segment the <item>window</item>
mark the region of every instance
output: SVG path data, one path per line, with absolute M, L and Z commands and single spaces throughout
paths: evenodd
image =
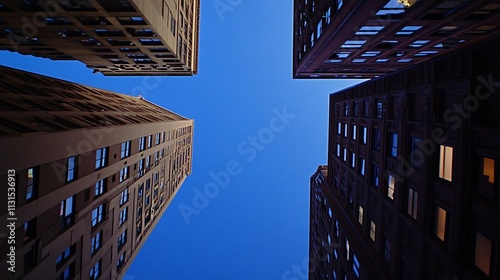
M 147 148 L 151 148 L 152 144 L 152 135 L 149 135 L 148 138 L 147 144 Z
M 367 127 L 364 127 L 363 125 L 362 130 L 362 144 L 366 145 L 367 143 Z
M 451 182 L 452 180 L 453 158 L 453 148 L 448 146 L 441 145 L 440 147 L 439 168 L 439 177 L 446 180 Z
M 121 170 L 120 171 L 120 182 L 122 182 L 128 178 L 129 171 L 130 167 L 126 167 Z
M 75 250 L 75 245 L 71 246 L 68 246 L 56 259 L 56 267 L 57 269 L 61 267 L 64 262 L 66 261 L 74 254 Z M 64 277 L 63 279 L 65 279 Z
M 141 151 L 145 150 L 146 139 L 145 135 L 144 137 L 139 138 L 139 151 Z
M 102 246 L 102 230 L 97 233 L 91 238 L 91 255 L 93 256 Z
M 120 270 L 123 266 L 125 262 L 126 256 L 126 251 L 122 253 L 119 259 L 116 264 L 117 268 L 117 270 Z
M 418 199 L 418 192 L 417 192 L 411 188 L 409 188 L 408 191 L 408 202 L 407 213 L 416 220 L 417 219 Z
M 26 200 L 29 201 L 35 198 L 36 198 L 37 194 L 38 184 L 38 169 L 33 167 L 32 168 L 28 168 L 27 173 L 27 185 Z
M 92 210 L 92 228 L 93 228 L 100 223 L 103 219 L 104 205 L 102 204 Z
M 90 274 L 89 279 L 91 280 L 95 280 L 99 278 L 101 276 L 100 273 L 101 260 L 99 260 L 90 270 Z
M 436 236 L 443 241 L 444 241 L 445 237 L 446 221 L 446 211 L 440 207 L 437 207 L 436 213 L 436 217 L 435 232 Z
M 103 179 L 99 181 L 95 184 L 94 198 L 95 197 L 99 196 L 105 192 L 106 192 L 107 179 Z
M 482 175 L 487 177 L 489 183 L 494 184 L 495 182 L 495 160 L 488 158 L 483 158 L 483 171 Z
M 126 220 L 127 222 L 127 215 L 128 207 L 126 207 L 120 212 L 119 219 L 119 226 L 121 226 Z
M 418 167 L 422 165 L 424 158 L 421 157 L 423 156 L 422 154 L 418 147 L 420 145 L 418 144 L 422 142 L 422 139 L 414 137 L 412 137 L 412 147 L 410 155 L 410 162 L 412 165 L 413 166 Z
M 397 157 L 398 153 L 398 135 L 395 133 L 391 133 L 391 151 L 390 155 L 393 157 Z
M 344 124 L 344 138 L 347 138 L 348 136 L 348 124 Z
M 388 184 L 387 195 L 389 198 L 393 200 L 394 199 L 394 195 L 395 179 L 393 176 L 389 175 L 388 176 Z
M 352 125 L 352 140 L 356 140 L 357 136 L 357 127 L 354 123 L 354 125 Z
M 346 238 L 346 260 L 349 261 L 350 257 L 350 245 L 348 240 Z
M 374 175 L 373 181 L 373 185 L 376 187 L 380 186 L 379 185 L 379 180 L 380 168 L 378 166 L 374 165 L 373 172 L 373 177 Z
M 358 260 L 355 254 L 353 252 L 353 270 L 356 277 L 357 278 L 359 279 L 359 275 L 360 265 Z
M 321 37 L 322 31 L 322 20 L 320 20 L 317 26 L 316 39 L 319 39 L 320 35 Z
M 375 129 L 374 132 L 374 149 L 376 150 L 380 150 L 381 148 L 381 133 L 379 129 Z
M 371 220 L 370 227 L 370 239 L 371 237 L 372 241 L 375 241 L 376 231 L 376 225 L 373 220 L 372 222 Z
M 360 158 L 360 169 L 359 171 L 362 176 L 366 175 L 365 174 L 365 172 L 366 160 L 364 158 Z
M 59 280 L 69 280 L 74 278 L 74 262 L 73 262 L 62 271 L 56 279 Z
M 336 237 L 339 237 L 340 232 L 340 228 L 338 220 L 335 219 L 335 225 Z
M 160 143 L 160 133 L 157 133 L 156 136 L 155 141 L 155 145 L 161 144 Z
M 363 214 L 364 210 L 362 206 L 360 205 L 359 206 L 358 217 L 358 221 L 362 226 L 363 222 Z
M 76 156 L 72 156 L 67 159 L 67 165 L 66 182 L 68 183 L 76 179 L 76 172 L 77 158 Z
M 331 7 L 329 7 L 327 11 L 325 16 L 326 18 L 326 24 L 328 25 L 330 23 L 331 19 Z
M 121 193 L 120 202 L 120 206 L 121 206 L 127 202 L 128 202 L 129 192 L 128 193 L 128 188 L 124 189 Z
M 37 223 L 36 218 L 33 219 L 28 221 L 24 223 L 23 230 L 24 236 L 23 238 L 24 244 L 28 243 L 36 237 L 36 228 Z
M 476 233 L 475 254 L 475 265 L 483 272 L 488 276 L 490 275 L 491 256 L 492 250 L 492 242 L 487 238 L 478 232 Z
M 118 237 L 118 251 L 120 251 L 122 247 L 126 244 L 127 238 L 127 229 L 125 229 Z
M 337 147 L 336 152 L 337 157 L 340 157 L 341 149 L 341 148 L 340 144 L 336 144 L 336 149 Z
M 377 102 L 377 106 L 376 113 L 377 118 L 381 119 L 382 118 L 383 106 L 382 102 Z
M 347 150 L 345 147 L 343 150 L 343 158 L 344 162 L 347 162 Z
M 97 170 L 106 166 L 107 165 L 108 149 L 106 146 L 105 148 L 103 148 L 96 150 L 96 164 L 95 166 L 96 170 Z
M 337 134 L 340 135 L 341 135 L 342 127 L 341 129 L 341 125 L 340 121 L 337 125 Z
M 62 201 L 61 200 L 60 209 L 60 216 L 64 223 L 64 226 L 67 226 L 73 224 L 73 215 L 74 209 L 73 196 L 70 196 L 70 197 Z
M 123 142 L 121 145 L 121 159 L 125 158 L 130 156 L 131 145 L 131 141 L 126 141 L 128 142 Z
M 386 236 L 385 240 L 384 255 L 384 256 L 387 261 L 390 262 L 391 246 L 391 244 L 388 238 Z
M 351 152 L 351 167 L 354 168 L 355 168 L 356 162 L 356 154 L 353 152 Z

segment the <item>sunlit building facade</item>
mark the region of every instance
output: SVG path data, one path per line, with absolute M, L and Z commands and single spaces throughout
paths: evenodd
M 198 48 L 200 1 L 195 0 L 46 0 L 0 0 L 0 50 L 7 50 L 54 60 L 78 60 L 84 63 L 96 73 L 111 76 L 165 75 L 192 75 L 198 73 Z
M 452 53 L 480 42 L 499 36 L 500 2 L 489 0 L 464 1 L 380 0 L 369 1 L 357 0 L 352 1 L 338 0 L 328 1 L 306 0 L 294 0 L 293 55 L 293 78 L 372 78 L 395 72 L 434 58 Z
M 331 94 L 328 151 L 328 166 L 319 168 L 311 179 L 311 214 L 310 259 L 315 266 L 310 267 L 309 279 L 401 279 L 406 280 L 429 279 L 485 280 L 500 278 L 500 196 L 498 179 L 500 155 L 498 109 L 500 105 L 500 41 L 496 40 L 464 50 L 453 55 L 420 64 L 408 70 L 398 72 Z
M 0 230 L 0 274 L 2 279 L 124 279 L 125 272 L 150 234 L 185 179 L 191 172 L 193 121 L 151 103 L 146 100 L 8 68 L 2 66 L 0 73 L 0 180 L 11 183 L 14 189 L 1 188 L 4 193 L 0 196 L 0 218 L 3 225 Z M 14 262 L 8 263 L 13 259 L 7 255 L 15 253 Z M 5 227 L 12 222 L 15 226 Z

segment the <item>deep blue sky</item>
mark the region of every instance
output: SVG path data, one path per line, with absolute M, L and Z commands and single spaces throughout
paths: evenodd
M 162 77 L 157 79 L 141 77 L 106 77 L 96 74 L 79 62 L 52 61 L 0 51 L 0 63 L 8 66 L 122 93 L 136 95 L 145 84 L 158 84 L 142 93 L 146 99 L 194 120 L 193 174 L 189 176 L 129 269 L 125 280 L 159 279 L 182 280 L 259 280 L 306 279 L 292 273 L 284 274 L 295 266 L 301 266 L 308 257 L 309 211 L 309 178 L 319 165 L 327 162 L 328 94 L 359 82 L 354 80 L 292 80 L 292 5 L 292 1 L 234 0 L 202 1 L 200 26 L 199 75 L 192 77 Z M 209 174 L 225 170 L 228 162 L 238 162 L 240 173 L 230 177 L 230 183 L 196 215 L 190 215 L 188 224 L 179 210 L 180 205 L 193 206 L 194 190 L 203 191 L 204 186 L 214 181 Z M 275 110 L 282 112 L 285 107 L 287 112 L 296 116 L 285 126 L 278 120 L 271 139 L 269 133 Z M 249 138 L 260 134 L 270 140 L 257 151 L 249 143 Z M 214 5 L 218 3 L 236 3 L 232 10 L 219 15 Z M 251 153 L 249 149 L 256 151 L 254 159 L 249 160 Z

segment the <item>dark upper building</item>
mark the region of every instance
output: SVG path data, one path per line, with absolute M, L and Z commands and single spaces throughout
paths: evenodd
M 454 53 L 459 50 L 500 34 L 500 1 L 485 0 L 465 1 L 379 0 L 368 1 L 360 0 L 346 1 L 340 0 L 328 1 L 306 0 L 294 0 L 293 55 L 293 78 L 370 78 L 382 76 L 417 64 L 439 56 Z
M 0 198 L 0 279 L 123 279 L 127 269 L 150 234 L 185 179 L 191 172 L 193 121 L 142 99 L 8 68 L 0 67 L 0 168 L 0 180 L 13 188 L 2 187 Z
M 412 68 L 362 83 L 331 95 L 328 152 L 328 167 L 321 166 L 311 179 L 311 223 L 310 250 L 311 264 L 308 279 L 332 279 L 475 280 L 500 279 L 500 194 L 499 190 L 500 134 L 500 120 L 497 115 L 500 104 L 500 41 L 496 40 L 472 47 L 442 58 L 420 64 Z
M 162 75 L 192 75 L 198 73 L 198 48 L 200 0 L 194 0 L 14 0 L 0 0 L 0 50 L 7 50 L 57 60 L 78 60 L 84 63 L 96 73 L 101 73 L 108 76 Z

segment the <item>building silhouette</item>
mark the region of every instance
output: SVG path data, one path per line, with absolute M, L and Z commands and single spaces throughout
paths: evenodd
M 357 0 L 351 1 L 336 0 L 332 1 L 294 0 L 293 52 L 293 78 L 374 78 L 398 71 L 431 59 L 456 52 L 461 49 L 499 36 L 500 5 L 498 1 L 485 0 L 467 1 L 382 0 L 370 1 Z
M 96 73 L 111 76 L 165 75 L 192 75 L 198 73 L 198 48 L 200 0 L 154 0 L 148 1 L 128 0 L 17 0 L 15 1 L 0 1 L 0 50 L 7 50 L 55 60 L 78 60 L 84 63 Z
M 151 103 L 146 100 L 34 74 L 1 66 L 0 73 L 0 178 L 14 189 L 1 188 L 4 192 L 0 197 L 0 217 L 10 228 L 3 226 L 0 230 L 0 274 L 3 279 L 123 279 L 125 272 L 150 234 L 186 177 L 191 173 L 193 121 Z M 15 273 L 9 271 L 12 266 L 12 251 L 14 251 Z
M 435 279 L 482 280 L 500 278 L 500 199 L 498 173 L 500 124 L 497 111 L 500 104 L 500 41 L 496 39 L 435 60 L 422 63 L 409 69 L 374 79 L 330 95 L 328 166 L 320 166 L 311 179 L 310 266 L 308 279 L 397 279 L 410 280 Z

